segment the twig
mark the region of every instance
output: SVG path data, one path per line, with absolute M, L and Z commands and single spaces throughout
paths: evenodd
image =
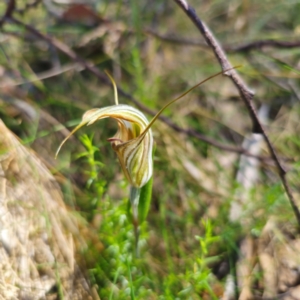
M 14 82 L 4 83 L 0 83 L 0 89 L 5 89 L 25 84 L 32 83 L 37 82 L 35 81 L 40 81 L 53 77 L 60 75 L 63 73 L 70 71 L 75 70 L 78 72 L 83 71 L 84 69 L 80 64 L 76 63 L 72 63 L 70 64 L 66 64 L 59 68 L 55 67 L 50 69 L 51 70 L 46 71 L 36 74 L 29 79 L 23 79 L 15 80 Z
M 171 43 L 182 45 L 187 46 L 185 45 L 193 46 L 208 47 L 207 43 L 206 43 L 203 41 L 194 40 L 183 38 L 181 38 L 169 35 L 163 35 L 149 28 L 143 31 L 143 32 L 149 35 L 157 38 L 164 41 Z
M 267 39 L 265 40 L 261 40 L 249 42 L 239 45 L 222 45 L 223 49 L 229 53 L 240 52 L 248 52 L 252 50 L 261 49 L 266 47 L 281 48 L 285 49 L 296 48 L 300 47 L 300 41 L 287 41 Z M 185 46 L 195 46 L 207 48 L 209 47 L 207 43 L 203 41 L 196 40 L 178 37 L 179 36 L 168 35 L 164 35 L 157 32 L 149 28 L 144 31 L 145 33 L 159 39 L 167 42 Z
M 106 75 L 98 70 L 94 65 L 78 55 L 71 49 L 67 45 L 56 39 L 40 32 L 33 27 L 24 23 L 13 17 L 7 19 L 12 22 L 25 28 L 25 29 L 41 39 L 46 41 L 55 47 L 74 61 L 78 62 L 79 64 L 92 73 L 102 82 L 107 85 L 111 85 L 111 84 Z M 250 153 L 245 149 L 241 147 L 237 147 L 221 143 L 190 128 L 186 129 L 180 127 L 168 118 L 164 116 L 160 116 L 159 119 L 165 123 L 170 127 L 177 132 L 183 133 L 189 136 L 196 138 L 205 142 L 213 146 L 222 150 L 243 154 L 248 156 L 255 157 L 261 160 L 270 160 L 270 157 L 264 156 L 256 156 Z M 132 102 L 139 108 L 150 115 L 154 116 L 156 112 L 150 109 L 135 99 L 135 98 L 118 87 L 118 93 Z
M 296 48 L 300 47 L 300 41 L 294 41 L 292 42 L 288 41 L 284 41 L 267 39 L 268 40 L 263 40 L 255 41 L 236 46 L 224 46 L 226 47 L 224 48 L 230 52 L 245 52 L 250 51 L 254 49 L 261 49 L 265 47 L 284 48 Z
M 22 9 L 16 9 L 15 11 L 18 13 L 22 14 L 26 12 L 28 10 L 32 8 L 34 8 L 39 5 L 42 1 L 43 0 L 36 0 L 31 3 L 26 3 L 24 8 Z
M 262 134 L 278 170 L 278 172 L 295 215 L 299 226 L 300 226 L 300 212 L 292 193 L 289 185 L 286 178 L 286 171 L 281 162 L 266 132 L 264 127 L 260 121 L 255 107 L 253 103 L 253 98 L 254 94 L 246 85 L 243 81 L 238 74 L 235 69 L 225 72 L 225 73 L 231 80 L 239 91 L 240 95 L 244 102 L 247 108 L 253 123 L 253 131 L 256 133 L 260 133 Z M 231 68 L 231 64 L 228 60 L 224 51 L 220 46 L 216 39 L 210 31 L 209 29 L 201 20 L 197 15 L 194 9 L 184 0 L 174 0 L 184 11 L 199 30 L 207 43 L 212 49 L 223 70 L 227 70 Z
M 11 15 L 12 15 L 15 8 L 15 0 L 9 0 L 8 4 L 7 5 L 6 10 L 3 16 L 0 20 L 0 27 L 2 27 L 4 23 L 7 18 L 11 17 Z

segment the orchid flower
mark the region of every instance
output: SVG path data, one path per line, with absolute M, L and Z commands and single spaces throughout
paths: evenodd
M 118 130 L 114 136 L 108 139 L 113 149 L 117 154 L 121 166 L 126 177 L 130 184 L 130 194 L 129 198 L 131 205 L 136 245 L 135 247 L 137 257 L 138 255 L 139 224 L 145 218 L 148 212 L 151 199 L 151 191 L 148 186 L 152 184 L 153 166 L 152 154 L 153 150 L 153 140 L 151 127 L 156 120 L 165 109 L 172 104 L 203 83 L 216 76 L 223 73 L 223 71 L 209 77 L 196 85 L 175 99 L 166 104 L 154 117 L 149 123 L 144 114 L 137 109 L 128 105 L 118 104 L 117 88 L 113 78 L 107 73 L 113 84 L 115 97 L 115 105 L 103 108 L 98 108 L 89 110 L 84 114 L 80 123 L 62 142 L 57 151 L 56 156 L 65 142 L 79 129 L 85 125 L 90 125 L 101 119 L 107 118 L 111 118 L 116 120 L 118 124 Z M 147 191 L 147 195 L 144 197 L 142 191 Z M 138 215 L 142 215 L 140 219 Z
M 81 123 L 67 136 L 58 149 L 57 153 L 65 142 L 72 134 L 85 125 L 90 125 L 98 120 L 106 118 L 111 118 L 117 120 L 118 124 L 118 130 L 114 137 L 108 139 L 117 155 L 123 171 L 130 184 L 135 187 L 140 188 L 146 184 L 151 177 L 153 172 L 152 152 L 153 146 L 153 139 L 151 129 L 146 127 L 150 124 L 144 114 L 135 108 L 128 105 L 121 104 L 98 109 L 93 109 L 89 110 L 83 115 Z
M 151 127 L 160 114 L 169 106 L 206 81 L 223 73 L 224 72 L 220 72 L 207 78 L 164 106 L 149 123 L 144 114 L 137 109 L 128 105 L 118 104 L 117 88 L 115 83 L 111 76 L 107 73 L 113 84 L 115 96 L 115 105 L 103 108 L 97 108 L 89 110 L 83 115 L 81 123 L 63 140 L 56 153 L 56 157 L 64 143 L 79 129 L 85 125 L 90 125 L 99 120 L 106 118 L 112 118 L 118 121 L 118 130 L 114 137 L 107 139 L 111 144 L 113 149 L 117 154 L 118 158 L 124 173 L 131 186 L 137 188 L 143 187 L 149 180 L 152 176 L 153 172 L 153 163 L 152 159 L 153 141 Z

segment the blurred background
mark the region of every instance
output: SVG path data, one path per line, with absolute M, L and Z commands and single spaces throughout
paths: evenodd
M 54 156 L 59 145 L 73 127 L 79 123 L 84 112 L 90 109 L 114 104 L 113 89 L 106 79 L 102 80 L 84 66 L 77 58 L 73 59 L 57 48 L 57 41 L 66 49 L 74 51 L 84 61 L 93 64 L 102 74 L 106 68 L 124 93 L 119 95 L 119 102 L 137 107 L 132 98 L 155 112 L 194 85 L 221 70 L 218 62 L 197 29 L 174 1 L 42 0 L 18 0 L 12 14 L 13 19 L 3 19 L 0 34 L 0 116 L 6 126 L 42 159 L 60 184 L 66 204 L 71 212 L 85 222 L 86 229 L 81 233 L 88 242 L 88 249 L 82 250 L 78 258 L 87 273 L 91 285 L 96 285 L 100 299 L 262 299 L 280 294 L 287 297 L 296 292 L 300 281 L 300 267 L 298 225 L 277 173 L 276 168 L 260 135 L 252 133 L 251 120 L 237 90 L 228 78 L 222 75 L 210 80 L 174 104 L 164 112 L 176 129 L 159 119 L 153 126 L 155 144 L 153 196 L 147 221 L 141 225 L 140 258 L 133 258 L 134 238 L 132 224 L 127 216 L 128 188 L 115 154 L 107 141 L 117 130 L 116 122 L 106 119 L 81 129 L 66 144 L 55 161 Z M 299 125 L 300 101 L 299 71 L 300 45 L 300 1 L 215 0 L 203 1 L 190 0 L 190 4 L 209 27 L 225 50 L 232 65 L 241 67 L 237 70 L 245 82 L 255 93 L 254 101 L 271 140 L 288 172 L 288 180 L 296 199 L 299 200 L 299 162 L 300 148 Z M 242 146 L 260 159 L 243 156 L 239 153 Z M 9 1 L 0 1 L 0 15 L 4 16 Z M 36 31 L 55 39 L 54 44 L 37 35 Z M 95 247 L 96 241 L 89 237 L 91 232 L 103 246 Z M 153 116 L 142 110 L 150 120 Z

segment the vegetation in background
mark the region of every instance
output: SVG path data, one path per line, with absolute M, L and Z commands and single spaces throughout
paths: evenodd
M 257 238 L 270 218 L 274 216 L 279 223 L 294 228 L 296 221 L 270 159 L 261 161 L 258 182 L 248 193 L 250 203 L 243 210 L 243 224 L 229 222 L 230 204 L 237 199 L 237 189 L 243 190 L 236 181 L 239 154 L 215 148 L 198 139 L 177 132 L 159 120 L 152 127 L 156 148 L 154 159 L 154 170 L 152 200 L 148 216 L 141 226 L 139 240 L 140 258 L 134 256 L 135 236 L 128 209 L 128 186 L 116 157 L 106 140 L 116 133 L 116 123 L 105 119 L 81 130 L 62 151 L 57 161 L 53 160 L 56 149 L 67 134 L 64 130 L 78 124 L 83 113 L 88 109 L 113 105 L 113 90 L 53 47 L 29 33 L 19 26 L 6 22 L 0 35 L 0 94 L 0 117 L 26 144 L 34 149 L 51 167 L 56 175 L 59 171 L 67 178 L 62 187 L 67 203 L 91 224 L 104 246 L 102 252 L 95 249 L 92 257 L 86 258 L 92 283 L 97 285 L 100 299 L 219 299 L 225 284 L 225 276 L 230 272 L 219 270 L 222 263 L 233 266 L 238 255 L 238 241 L 245 235 L 249 234 Z M 92 61 L 99 70 L 108 69 L 120 87 L 149 108 L 157 110 L 195 84 L 219 71 L 219 66 L 212 54 L 205 46 L 190 46 L 185 40 L 201 41 L 200 34 L 172 1 L 96 1 L 91 6 L 95 13 L 110 22 L 96 21 L 92 24 L 77 15 L 70 21 L 66 13 L 58 18 L 44 3 L 28 9 L 17 17 L 42 32 L 53 36 L 65 43 L 88 61 Z M 254 48 L 249 51 L 234 51 L 235 47 L 252 41 L 269 39 L 291 41 L 299 39 L 300 23 L 297 12 L 300 4 L 296 1 L 212 1 L 189 1 L 213 30 L 221 44 L 227 49 L 232 65 L 244 65 L 239 71 L 249 86 L 256 91 L 256 107 L 266 102 L 271 108 L 268 132 L 274 144 L 288 167 L 290 183 L 299 199 L 299 155 L 300 151 L 299 124 L 299 48 Z M 227 78 L 220 76 L 206 83 L 166 110 L 164 114 L 182 128 L 190 128 L 218 142 L 239 146 L 251 130 L 251 122 L 236 90 Z M 150 33 L 155 32 L 163 36 L 178 37 L 183 42 L 173 43 Z M 52 2 L 56 10 L 66 12 L 69 7 Z M 120 102 L 135 106 L 125 97 L 120 96 Z M 18 1 L 18 7 L 24 7 L 26 1 Z M 2 2 L 0 12 L 4 11 L 6 5 Z M 267 155 L 267 149 L 263 147 L 262 154 Z M 257 282 L 263 277 L 258 273 Z

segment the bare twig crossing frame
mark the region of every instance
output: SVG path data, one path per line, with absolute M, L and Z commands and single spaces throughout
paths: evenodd
M 239 91 L 240 95 L 244 102 L 247 108 L 253 124 L 253 132 L 262 134 L 270 152 L 275 164 L 277 165 L 278 172 L 295 215 L 299 226 L 300 226 L 300 212 L 293 195 L 289 184 L 286 178 L 286 171 L 281 162 L 269 138 L 263 125 L 260 121 L 255 107 L 253 101 L 254 93 L 251 91 L 240 77 L 235 69 L 223 73 L 228 76 Z M 211 48 L 221 67 L 224 71 L 232 67 L 224 51 L 221 47 L 218 42 L 204 22 L 198 17 L 193 7 L 190 6 L 187 1 L 183 0 L 174 0 L 183 10 L 190 19 L 195 25 L 201 33 L 210 48 Z

